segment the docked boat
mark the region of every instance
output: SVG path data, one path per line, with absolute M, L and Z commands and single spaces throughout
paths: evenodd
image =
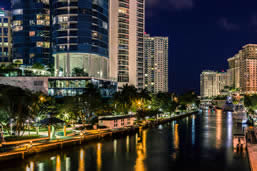
M 243 105 L 241 104 L 236 105 L 234 106 L 233 119 L 236 123 L 245 124 L 247 123 L 248 119 L 247 113 Z

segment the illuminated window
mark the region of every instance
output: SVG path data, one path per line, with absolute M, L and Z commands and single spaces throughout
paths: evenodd
M 59 18 L 58 16 L 58 21 L 61 22 L 68 22 L 69 18 L 70 17 L 64 16 L 60 16 Z
M 97 38 L 98 37 L 98 33 L 96 32 L 92 32 L 92 36 L 93 38 Z
M 50 42 L 37 42 L 37 47 L 50 48 Z
M 22 15 L 23 13 L 23 9 L 16 9 L 12 11 L 12 14 L 15 15 Z
M 37 47 L 43 47 L 43 42 L 37 42 Z
M 30 38 L 31 37 L 35 36 L 35 31 L 30 31 L 29 34 Z
M 21 26 L 22 25 L 22 21 L 20 20 L 14 20 L 13 22 L 13 26 Z
M 23 27 L 21 26 L 15 26 L 13 29 L 14 32 L 22 31 L 23 29 Z
M 119 8 L 118 12 L 122 14 L 127 14 L 128 12 L 129 11 L 125 8 Z
M 32 58 L 36 55 L 34 53 L 30 53 L 30 58 Z

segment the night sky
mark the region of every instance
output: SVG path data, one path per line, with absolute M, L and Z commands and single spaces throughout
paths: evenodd
M 240 50 L 242 46 L 248 43 L 257 43 L 257 0 L 146 0 L 146 32 L 151 34 L 153 36 L 168 36 L 170 41 L 169 56 L 169 85 L 170 91 L 181 92 L 193 89 L 199 91 L 200 81 L 200 74 L 202 70 L 206 69 L 222 71 L 227 69 L 227 58 L 231 57 Z M 0 7 L 9 8 L 8 4 L 10 0 L 0 0 Z

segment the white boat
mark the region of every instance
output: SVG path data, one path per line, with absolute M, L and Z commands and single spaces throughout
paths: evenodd
M 233 115 L 233 119 L 236 123 L 245 124 L 247 123 L 248 119 L 247 113 L 243 105 L 239 104 L 240 105 L 235 105 Z

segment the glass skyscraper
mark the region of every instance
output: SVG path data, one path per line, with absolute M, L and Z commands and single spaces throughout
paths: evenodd
M 11 51 L 12 47 L 11 43 L 12 39 L 11 32 L 11 17 L 10 12 L 3 9 L 0 9 L 0 64 L 7 64 L 11 62 L 11 56 L 12 52 Z
M 49 0 L 11 0 L 12 6 L 13 28 L 12 27 L 13 43 L 13 59 L 22 59 L 24 65 L 32 65 L 36 63 L 41 63 L 39 64 L 47 65 L 53 63 L 51 54 L 51 50 L 50 45 L 51 47 L 50 27 L 51 23 L 50 18 L 50 7 Z
M 91 77 L 102 78 L 108 78 L 109 74 L 108 39 L 108 0 L 52 0 L 53 32 L 52 31 L 53 44 L 53 54 L 55 62 L 55 71 L 57 76 L 75 76 L 75 69 L 82 69 L 84 73 Z

